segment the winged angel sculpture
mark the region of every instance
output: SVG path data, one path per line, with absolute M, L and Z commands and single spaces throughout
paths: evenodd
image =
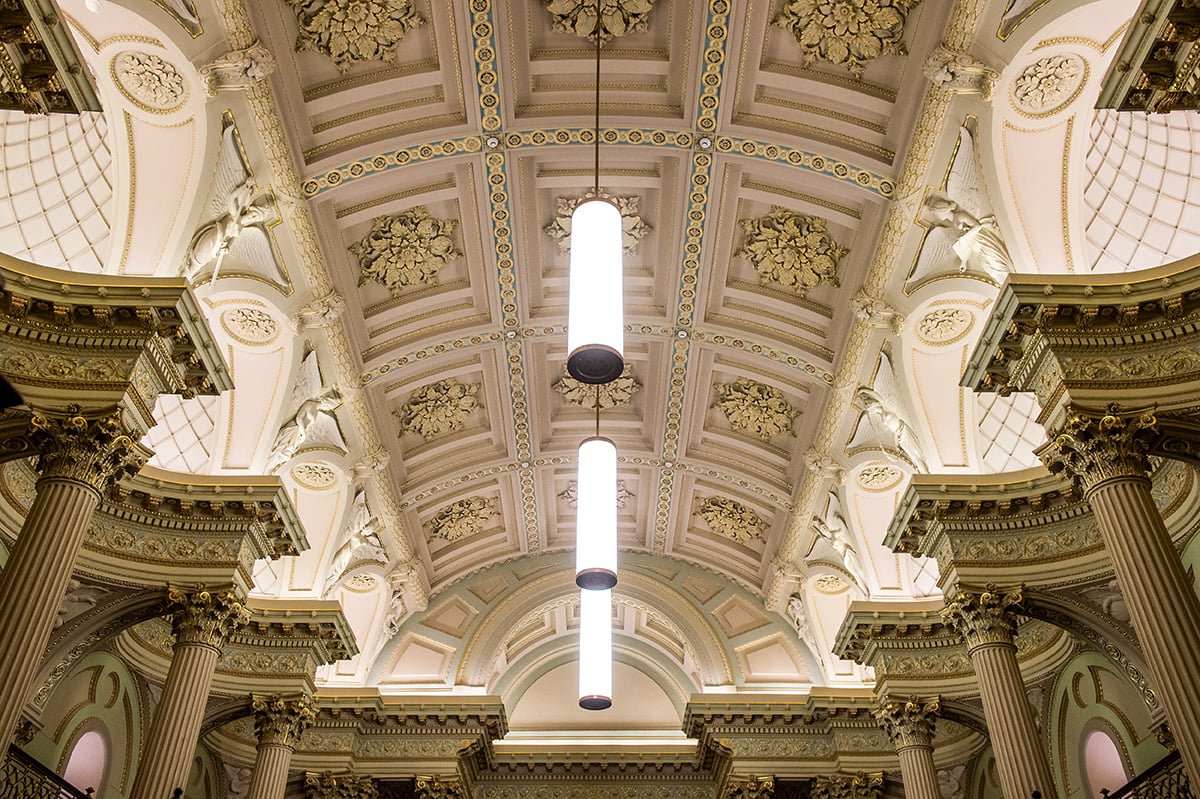
M 888 356 L 882 355 L 872 386 L 860 386 L 855 392 L 854 399 L 861 410 L 860 418 L 847 448 L 853 450 L 861 446 L 878 445 L 890 459 L 896 459 L 893 453 L 899 453 L 919 471 L 928 472 L 925 456 L 918 436 L 913 428 L 906 420 L 903 413 L 904 404 Z
M 209 202 L 203 222 L 193 235 L 186 252 L 186 276 L 193 281 L 211 267 L 211 280 L 215 281 L 224 265 L 231 266 L 239 272 L 255 274 L 281 285 L 287 285 L 288 279 L 279 263 L 267 228 L 279 218 L 273 194 L 258 190 L 243 159 L 237 140 L 237 128 L 230 120 L 223 130 Z
M 336 387 L 327 387 L 323 381 L 316 352 L 311 350 L 304 357 L 296 383 L 293 389 L 288 407 L 292 413 L 277 432 L 266 466 L 267 473 L 271 473 L 305 447 L 322 446 L 346 452 L 347 446 L 339 427 L 334 412 L 342 403 L 342 396 Z
M 381 525 L 378 519 L 371 513 L 364 489 L 358 488 L 348 513 L 344 540 L 335 553 L 328 569 L 322 595 L 327 596 L 341 581 L 352 564 L 368 560 L 383 563 L 387 563 L 387 557 L 379 537 Z
M 915 286 L 928 277 L 949 272 L 984 274 L 998 285 L 1003 283 L 1008 273 L 1013 271 L 1013 263 L 992 210 L 983 177 L 977 165 L 974 140 L 969 130 L 961 127 L 958 144 L 943 190 L 930 193 L 923 202 L 917 222 L 929 228 L 913 270 L 906 283 L 906 287 Z
M 813 516 L 812 521 L 812 528 L 817 534 L 806 560 L 813 560 L 813 554 L 823 541 L 827 549 L 832 551 L 847 573 L 865 590 L 867 586 L 863 564 L 854 546 L 853 538 L 846 520 L 842 512 L 839 497 L 835 491 L 830 491 L 823 516 Z

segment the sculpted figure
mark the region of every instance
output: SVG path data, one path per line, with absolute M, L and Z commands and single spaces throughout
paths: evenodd
M 327 387 L 323 384 L 316 353 L 311 351 L 305 356 L 291 399 L 294 412 L 282 425 L 276 435 L 266 466 L 267 474 L 272 472 L 296 454 L 302 446 L 320 443 L 328 444 L 344 452 L 347 447 L 339 429 L 334 411 L 342 404 L 342 396 L 336 387 Z
M 334 555 L 329 566 L 327 579 L 322 594 L 326 597 L 337 585 L 352 562 L 368 559 L 386 563 L 387 558 L 379 538 L 380 523 L 376 517 L 371 514 L 366 500 L 365 491 L 359 489 L 354 498 L 348 520 L 346 539 Z
M 932 82 L 957 94 L 979 94 L 984 101 L 990 100 L 998 73 L 988 67 L 980 60 L 968 54 L 951 50 L 940 43 L 926 60 L 923 66 L 923 72 Z
M 990 215 L 978 218 L 945 194 L 935 191 L 925 199 L 920 218 L 923 223 L 933 227 L 946 228 L 954 238 L 951 246 L 960 263 L 960 273 L 972 268 L 983 272 L 998 284 L 1002 284 L 1009 272 L 1013 271 L 1013 262 L 1001 235 L 996 218 Z
M 249 227 L 260 227 L 271 221 L 275 214 L 273 205 L 265 194 L 256 197 L 254 184 L 248 179 L 233 190 L 226 199 L 224 214 L 202 225 L 193 236 L 187 252 L 187 275 L 191 279 L 210 264 L 214 264 L 212 279 L 216 279 L 221 263 L 235 240 Z
M 862 562 L 855 548 L 852 535 L 845 519 L 840 510 L 840 502 L 835 492 L 830 490 L 824 517 L 813 516 L 812 521 L 813 528 L 821 538 L 825 540 L 838 556 L 846 569 L 865 590 L 866 584 Z
M 863 386 L 856 391 L 856 400 L 863 410 L 875 433 L 885 439 L 890 438 L 893 446 L 907 457 L 919 471 L 928 472 L 922 448 L 914 430 L 901 416 L 876 390 Z

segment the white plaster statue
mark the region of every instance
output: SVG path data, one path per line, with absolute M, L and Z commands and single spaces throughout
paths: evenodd
M 380 523 L 370 512 L 364 489 L 359 489 L 355 495 L 348 515 L 346 539 L 334 554 L 327 572 L 327 577 L 321 596 L 327 596 L 337 586 L 351 564 L 365 560 L 372 560 L 387 563 L 387 556 L 379 539 Z
M 247 179 L 231 191 L 225 201 L 225 213 L 201 226 L 193 236 L 187 251 L 187 277 L 193 278 L 209 265 L 213 264 L 213 281 L 217 278 L 222 262 L 236 239 L 248 228 L 264 226 L 275 218 L 276 212 L 269 196 L 265 193 L 256 196 L 253 182 Z
M 890 330 L 894 334 L 899 334 L 905 317 L 881 299 L 860 290 L 851 300 L 851 306 L 856 318 L 866 322 L 873 327 Z
M 1002 284 L 1013 269 L 1013 263 L 994 216 L 977 217 L 944 193 L 933 192 L 925 199 L 920 217 L 921 222 L 932 227 L 946 228 L 954 238 L 951 246 L 960 263 L 959 273 L 972 269 L 984 272 L 997 284 Z
M 829 491 L 824 517 L 813 516 L 811 525 L 821 539 L 825 540 L 833 551 L 837 554 L 846 570 L 865 591 L 867 586 L 863 564 L 855 548 L 852 535 L 840 508 L 840 501 L 835 491 Z
M 881 394 L 874 389 L 863 386 L 856 391 L 856 399 L 875 434 L 884 440 L 885 447 L 889 439 L 892 446 L 907 457 L 919 471 L 928 472 L 923 450 L 914 430 L 902 417 L 896 408 L 886 401 Z
M 344 452 L 346 445 L 339 429 L 333 411 L 342 404 L 342 396 L 336 387 L 325 387 L 322 380 L 316 353 L 312 350 L 305 356 L 292 396 L 293 415 L 281 426 L 275 438 L 266 466 L 267 474 L 272 472 L 296 454 L 302 446 L 322 443 L 331 445 Z
M 788 599 L 785 614 L 796 630 L 798 637 L 810 647 L 814 653 L 819 656 L 820 651 L 813 634 L 807 612 L 802 595 L 794 592 Z
M 298 334 L 305 329 L 315 327 L 323 327 L 331 323 L 341 316 L 346 306 L 345 299 L 335 291 L 331 291 L 326 295 L 310 302 L 298 310 L 291 318 L 294 332 Z

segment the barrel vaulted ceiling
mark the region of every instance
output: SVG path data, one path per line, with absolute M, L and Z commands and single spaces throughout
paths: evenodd
M 571 690 L 575 447 L 595 430 L 595 393 L 564 378 L 569 210 L 593 187 L 594 46 L 586 3 L 569 0 L 156 0 L 105 0 L 100 15 L 61 1 L 107 110 L 66 122 L 4 118 L 7 197 L 23 198 L 40 182 L 60 192 L 39 195 L 49 231 L 16 198 L 0 204 L 0 247 L 22 258 L 78 270 L 191 275 L 238 386 L 217 400 L 161 400 L 149 439 L 159 468 L 188 473 L 279 473 L 309 534 L 307 553 L 257 564 L 258 593 L 341 600 L 361 653 L 322 671 L 320 685 L 402 692 L 499 692 L 517 729 L 566 729 L 584 720 L 540 714 L 550 692 Z M 615 598 L 619 683 L 647 700 L 647 727 L 676 730 L 689 694 L 709 690 L 809 691 L 812 686 L 870 687 L 870 674 L 829 653 L 849 601 L 936 596 L 936 566 L 886 549 L 882 539 L 911 472 L 973 473 L 1027 469 L 1043 436 L 1032 399 L 976 397 L 956 384 L 996 293 L 995 276 L 953 256 L 951 237 L 921 214 L 924 198 L 942 191 L 1000 232 L 1019 271 L 1105 270 L 1106 243 L 1140 236 L 1140 258 L 1159 263 L 1193 250 L 1182 223 L 1196 211 L 1185 185 L 1169 197 L 1181 223 L 1152 236 L 1129 183 L 1147 147 L 1195 135 L 1180 121 L 1132 123 L 1090 109 L 1136 2 L 1059 0 L 1048 3 L 917 0 L 604 0 L 599 188 L 617 201 L 625 220 L 626 375 L 600 391 L 600 428 L 619 448 L 621 577 Z M 253 210 L 216 269 L 196 257 L 198 240 L 233 209 Z M 1174 162 L 1154 174 L 1176 187 L 1196 169 Z M 955 83 L 936 60 L 961 55 Z M 302 402 L 320 408 L 299 422 Z M 638 726 L 627 713 L 611 725 Z

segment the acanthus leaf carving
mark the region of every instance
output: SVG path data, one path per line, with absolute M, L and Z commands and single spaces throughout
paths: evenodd
M 196 590 L 173 589 L 168 592 L 168 600 L 173 611 L 173 627 L 176 643 L 201 644 L 220 650 L 230 634 L 249 622 L 251 614 L 232 591 L 211 591 L 199 586 Z
M 554 30 L 586 37 L 594 43 L 598 29 L 602 44 L 615 37 L 646 30 L 649 15 L 655 0 L 599 0 L 600 16 L 598 25 L 596 12 L 597 0 L 547 0 L 547 9 L 554 19 L 553 26 Z
M 722 497 L 711 497 L 704 500 L 697 509 L 697 513 L 713 532 L 737 543 L 745 543 L 765 540 L 766 523 L 756 512 L 736 501 Z
M 938 698 L 922 700 L 914 697 L 898 701 L 887 696 L 874 714 L 877 721 L 894 745 L 899 750 L 912 747 L 931 747 L 934 733 L 935 719 L 940 711 L 940 702 Z
M 564 364 L 562 377 L 553 384 L 553 388 L 569 403 L 591 409 L 595 408 L 606 409 L 628 404 L 634 394 L 640 390 L 641 385 L 632 375 L 631 365 L 626 363 L 621 375 L 608 383 L 599 385 L 582 383 L 569 375 Z
M 804 64 L 808 65 L 818 60 L 845 67 L 853 76 L 861 77 L 867 63 L 884 55 L 906 53 L 903 41 L 904 27 L 907 15 L 921 0 L 787 0 L 772 23 L 788 29 L 800 45 Z
M 477 398 L 479 386 L 475 384 L 463 384 L 455 378 L 448 378 L 415 390 L 403 407 L 394 413 L 399 420 L 401 433 L 413 432 L 428 441 L 438 436 L 464 428 L 469 415 L 481 407 Z
M 781 207 L 775 207 L 767 216 L 738 221 L 744 235 L 742 247 L 734 255 L 744 258 L 752 264 L 764 284 L 774 282 L 804 298 L 809 290 L 823 283 L 836 287 L 841 284 L 837 272 L 839 262 L 849 251 L 834 241 L 828 231 L 828 224 L 825 218 L 801 215 Z
M 270 76 L 277 69 L 277 63 L 272 53 L 256 40 L 246 47 L 229 51 L 198 70 L 204 85 L 207 96 L 214 97 L 221 91 L 247 89 Z
M 558 498 L 563 500 L 572 508 L 577 508 L 578 503 L 578 499 L 577 495 L 578 487 L 577 481 L 572 480 L 568 483 L 566 488 L 557 494 Z M 617 481 L 616 504 L 617 510 L 624 510 L 625 506 L 629 499 L 637 498 L 626 489 L 625 481 Z
M 970 652 L 981 646 L 1004 644 L 1014 646 L 1013 640 L 1016 632 L 1016 622 L 1015 615 L 1021 611 L 1024 605 L 1024 598 L 1020 588 L 1006 592 L 999 592 L 994 585 L 989 585 L 981 592 L 961 590 L 948 601 L 941 614 L 944 623 L 952 627 L 962 635 Z
M 570 250 L 572 216 L 577 207 L 585 201 L 598 196 L 609 200 L 619 211 L 622 223 L 623 247 L 625 253 L 630 254 L 636 251 L 641 240 L 653 230 L 644 220 L 639 213 L 639 196 L 613 196 L 602 191 L 598 193 L 590 191 L 578 198 L 560 197 L 556 198 L 556 211 L 554 221 L 545 228 L 545 232 L 556 241 L 560 254 L 567 254 Z
M 493 497 L 471 497 L 450 504 L 438 512 L 431 523 L 431 535 L 449 542 L 461 540 L 482 531 L 488 522 L 499 514 L 498 500 Z
M 790 404 L 779 389 L 744 378 L 737 378 L 734 382 L 715 385 L 717 398 L 713 406 L 721 410 L 732 427 L 767 441 L 780 434 L 791 434 L 795 419 L 800 415 L 800 411 Z
M 990 100 L 999 74 L 974 56 L 948 48 L 943 44 L 939 44 L 925 61 L 923 67 L 923 73 L 933 83 L 956 94 L 978 94 L 984 102 Z
M 394 62 L 398 44 L 409 31 L 425 24 L 425 20 L 417 13 L 411 0 L 288 0 L 300 23 L 295 47 L 298 52 L 309 50 L 321 52 L 330 57 L 339 71 L 345 72 L 357 63 L 373 61 Z
M 275 745 L 294 749 L 303 731 L 312 723 L 316 715 L 315 708 L 311 700 L 304 696 L 286 697 L 277 694 L 272 696 L 260 695 L 252 695 L 251 707 L 255 715 L 255 733 L 260 745 Z
M 1151 412 L 1124 415 L 1114 404 L 1107 413 L 1094 414 L 1089 412 L 1072 410 L 1063 426 L 1037 453 L 1052 472 L 1065 471 L 1073 478 L 1086 496 L 1095 486 L 1108 479 L 1125 476 L 1143 476 L 1149 473 L 1149 435 L 1157 430 L 1157 419 Z
M 405 287 L 420 285 L 434 285 L 441 270 L 449 261 L 461 257 L 462 253 L 455 248 L 452 235 L 457 225 L 457 221 L 434 218 L 424 206 L 417 206 L 400 214 L 373 218 L 368 235 L 348 248 L 358 258 L 360 271 L 359 286 L 370 279 L 389 289 L 393 296 L 399 295 Z
M 69 406 L 64 415 L 37 414 L 31 417 L 29 438 L 40 454 L 36 469 L 42 477 L 62 477 L 86 483 L 102 493 L 125 476 L 136 475 L 150 454 L 138 444 L 117 413 L 97 419 L 85 419 L 79 406 Z

